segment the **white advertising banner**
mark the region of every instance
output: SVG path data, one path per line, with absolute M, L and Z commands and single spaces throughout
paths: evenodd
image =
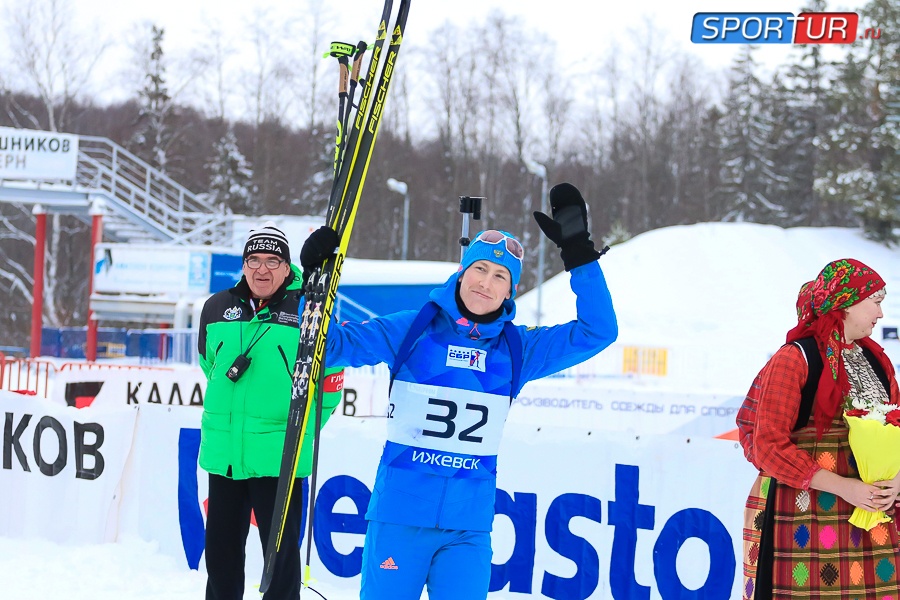
M 91 407 L 115 407 L 152 405 L 202 407 L 207 380 L 199 367 L 179 369 L 171 369 L 63 370 L 55 375 L 51 400 L 59 404 L 80 408 Z
M 62 133 L 0 127 L 0 179 L 41 180 L 74 180 L 76 172 L 78 157 L 78 136 Z
M 505 590 L 497 597 L 518 598 L 525 592 L 537 597 L 564 598 L 741 598 L 742 508 L 756 472 L 743 458 L 742 450 L 733 442 L 676 436 L 641 436 L 531 427 L 511 427 L 498 465 L 498 494 L 493 563 L 492 588 Z
M 100 293 L 181 294 L 198 296 L 208 294 L 211 268 L 211 252 L 206 250 L 194 250 L 182 247 L 146 246 L 119 244 L 97 244 L 94 258 L 94 291 Z
M 197 460 L 199 449 L 199 431 L 202 408 L 188 410 L 159 405 L 141 405 L 133 449 L 133 458 L 123 486 L 123 495 L 126 499 L 122 508 L 120 523 L 121 531 L 157 542 L 161 551 L 179 559 L 187 567 L 197 569 L 203 566 L 200 559 L 204 546 L 207 488 L 207 475 L 199 467 Z M 256 571 L 247 570 L 248 576 L 253 577 Z
M 742 506 L 755 474 L 734 442 L 669 436 L 637 436 L 592 433 L 570 429 L 510 425 L 501 447 L 496 515 L 493 535 L 492 597 L 503 598 L 725 598 L 739 597 Z M 141 408 L 134 453 L 141 458 L 132 465 L 141 474 L 125 487 L 127 509 L 123 508 L 123 530 L 159 542 L 161 550 L 173 555 L 190 567 L 203 569 L 206 475 L 196 464 L 199 447 L 199 412 L 149 405 Z M 354 419 L 335 416 L 324 428 L 317 497 L 313 576 L 352 595 L 358 593 L 367 506 L 385 434 L 383 419 Z M 247 575 L 251 578 L 262 570 L 262 555 L 255 527 L 251 529 L 247 547 Z
M 756 474 L 735 442 L 682 435 L 638 435 L 581 428 L 509 423 L 500 447 L 491 582 L 492 598 L 645 598 L 731 598 L 740 596 L 743 503 Z M 186 568 L 203 569 L 207 476 L 198 466 L 201 409 L 142 402 L 135 407 L 73 409 L 7 393 L 0 400 L 6 414 L 3 469 L 0 473 L 0 535 L 31 535 L 86 543 L 110 538 L 113 533 L 133 534 L 158 543 L 160 550 L 178 559 Z M 323 431 L 317 495 L 313 576 L 352 597 L 359 591 L 362 549 L 366 527 L 365 514 L 387 430 L 384 418 L 344 418 L 342 405 Z M 254 526 L 248 539 L 246 574 L 252 580 L 262 569 L 262 554 Z M 97 471 L 97 455 L 102 455 L 102 476 L 89 481 L 78 475 Z M 118 478 L 130 447 L 125 474 Z
M 513 424 L 576 427 L 596 431 L 625 432 L 637 435 L 672 434 L 691 436 L 714 437 L 734 430 L 736 413 L 744 397 L 712 394 L 690 394 L 653 390 L 609 389 L 565 379 L 544 379 L 527 384 L 511 407 L 508 422 Z M 64 370 L 55 375 L 52 398 L 58 403 L 73 406 L 115 406 L 153 404 L 171 406 L 202 406 L 207 381 L 199 367 L 188 368 L 144 370 Z M 389 376 L 380 370 L 347 368 L 345 378 L 344 401 L 338 410 L 345 416 L 364 417 L 385 415 Z
M 603 386 L 589 380 L 580 381 L 570 378 L 546 378 L 527 383 L 511 407 L 508 419 L 510 423 L 584 428 L 599 431 L 629 432 L 640 435 L 667 434 L 714 437 L 733 430 L 737 411 L 745 397 L 710 393 L 686 393 L 652 389 L 619 389 Z M 348 416 L 385 416 L 388 404 L 389 375 L 386 368 L 347 368 L 345 378 L 345 397 L 344 414 Z
M 545 378 L 527 384 L 514 402 L 510 412 L 510 422 L 537 425 L 552 425 L 578 427 L 602 431 L 626 432 L 643 435 L 668 434 L 713 437 L 732 430 L 736 427 L 734 418 L 745 396 L 708 393 L 687 393 L 655 389 L 605 387 L 589 381 L 582 382 L 569 378 Z
M 0 470 L 0 535 L 8 537 L 37 537 L 64 543 L 98 543 L 115 541 L 118 531 L 118 513 L 122 499 L 120 486 L 131 447 L 137 413 L 134 408 L 99 409 L 84 411 L 63 407 L 44 399 L 7 392 L 0 392 L 0 411 L 4 416 L 2 466 Z
M 677 436 L 644 436 L 509 424 L 498 457 L 497 513 L 493 534 L 492 598 L 606 599 L 611 598 L 740 598 L 743 503 L 756 474 L 734 442 Z M 318 572 L 316 578 L 349 578 L 348 590 L 357 592 L 365 527 L 364 516 L 385 434 L 385 420 L 334 418 L 323 432 L 316 514 L 316 553 L 326 573 Z

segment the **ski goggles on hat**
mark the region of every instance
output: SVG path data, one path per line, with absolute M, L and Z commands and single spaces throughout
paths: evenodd
M 520 242 L 512 236 L 501 231 L 497 230 L 485 230 L 478 234 L 474 241 L 480 241 L 492 245 L 501 243 L 505 240 L 507 251 L 513 256 L 521 262 L 524 257 L 524 249 Z

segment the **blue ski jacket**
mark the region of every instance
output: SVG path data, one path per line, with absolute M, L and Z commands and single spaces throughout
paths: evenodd
M 441 308 L 411 348 L 408 358 L 396 370 L 396 378 L 391 387 L 388 414 L 388 438 L 380 461 L 366 519 L 409 526 L 490 532 L 494 515 L 497 451 L 511 401 L 525 383 L 573 366 L 595 355 L 615 341 L 618 330 L 611 297 L 599 263 L 595 262 L 572 269 L 570 284 L 576 296 L 577 320 L 550 327 L 515 327 L 521 337 L 521 370 L 518 389 L 511 389 L 512 367 L 510 345 L 501 333 L 505 323 L 515 317 L 515 302 L 506 299 L 501 316 L 493 322 L 476 324 L 461 316 L 455 300 L 458 272 L 429 296 Z M 399 348 L 418 312 L 402 311 L 364 322 L 336 324 L 328 329 L 327 358 L 328 366 L 360 366 L 387 363 L 393 370 Z

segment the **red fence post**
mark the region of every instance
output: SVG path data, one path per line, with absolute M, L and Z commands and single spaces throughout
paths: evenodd
M 102 241 L 102 222 L 103 210 L 102 203 L 95 201 L 92 205 L 90 211 L 92 218 L 92 224 L 90 260 L 90 271 L 88 283 L 88 313 L 86 347 L 85 355 L 87 360 L 91 362 L 96 361 L 97 355 L 97 345 L 98 321 L 94 318 L 94 314 L 90 307 L 90 298 L 93 292 L 93 284 L 97 245 Z
M 159 341 L 159 350 L 158 352 L 160 361 L 164 363 L 168 360 L 168 341 L 169 335 L 164 332 L 160 334 Z M 168 329 L 170 324 L 166 323 L 161 323 L 159 327 L 161 329 Z
M 33 272 L 34 276 L 30 355 L 32 358 L 40 356 L 41 350 L 43 295 L 44 271 L 46 234 L 46 213 L 41 205 L 36 204 L 32 211 L 36 218 L 36 228 Z

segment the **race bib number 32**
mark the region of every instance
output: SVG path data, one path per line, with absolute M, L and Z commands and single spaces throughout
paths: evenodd
M 509 410 L 509 396 L 394 381 L 388 415 L 388 441 L 409 446 L 468 455 L 497 455 L 503 429 Z

